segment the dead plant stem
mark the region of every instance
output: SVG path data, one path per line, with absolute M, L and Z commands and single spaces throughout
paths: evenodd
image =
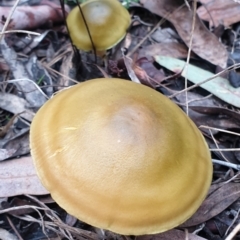
M 0 36 L 0 43 L 3 37 L 3 35 L 8 26 L 9 23 L 15 10 L 17 6 L 20 1 L 21 0 L 16 0 L 16 1 L 12 8 L 11 9 L 11 10 L 2 29 Z

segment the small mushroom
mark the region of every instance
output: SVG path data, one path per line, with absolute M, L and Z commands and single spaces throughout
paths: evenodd
M 212 166 L 210 154 L 208 147 L 200 131 L 182 110 L 165 96 L 146 86 L 125 80 L 115 79 L 97 79 L 84 82 L 62 91 L 47 102 L 37 113 L 31 125 L 30 138 L 31 152 L 38 175 L 43 184 L 58 204 L 69 213 L 81 220 L 94 226 L 127 235 L 137 235 L 159 233 L 177 226 L 192 216 L 201 204 L 207 194 L 212 178 Z
M 92 43 L 89 35 L 83 18 L 80 12 L 79 7 L 81 7 L 82 11 L 90 32 L 96 52 L 104 51 L 111 48 L 118 43 L 123 39 L 129 26 L 131 21 L 130 16 L 127 10 L 116 0 L 89 0 L 74 8 L 69 14 L 67 18 L 67 23 L 71 38 L 73 43 L 76 47 L 85 51 L 89 51 L 93 49 Z

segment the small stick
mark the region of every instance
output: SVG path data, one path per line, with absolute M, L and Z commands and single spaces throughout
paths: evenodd
M 225 240 L 232 240 L 237 233 L 238 233 L 240 229 L 240 225 L 239 223 L 227 237 Z
M 223 161 L 214 159 L 212 159 L 212 162 L 216 164 L 217 164 L 231 168 L 232 168 L 239 171 L 240 169 L 240 165 L 239 164 L 235 164 L 228 162 Z

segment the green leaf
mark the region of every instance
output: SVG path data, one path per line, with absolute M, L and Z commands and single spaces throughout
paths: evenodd
M 220 77 L 214 77 L 216 76 L 212 73 L 195 66 L 188 64 L 187 69 L 186 66 L 184 70 L 181 74 L 182 76 L 187 78 L 190 81 L 196 84 L 198 84 L 208 79 L 213 78 L 207 82 L 200 85 L 200 87 L 201 87 L 213 94 L 227 103 L 228 103 L 237 107 L 240 107 L 240 88 L 235 88 L 230 85 L 228 80 L 224 78 Z M 169 57 L 161 56 L 155 56 L 155 61 L 161 65 L 162 66 L 174 72 L 181 72 L 186 63 L 186 62 L 181 60 Z
M 123 6 L 128 9 L 129 8 L 131 3 L 133 2 L 137 3 L 140 1 L 138 0 L 123 0 L 122 3 Z

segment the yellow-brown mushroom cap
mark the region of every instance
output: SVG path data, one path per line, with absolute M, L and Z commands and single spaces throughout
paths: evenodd
M 129 14 L 127 10 L 116 0 L 90 0 L 85 2 L 80 5 L 81 7 L 86 21 L 94 44 L 96 51 L 103 51 L 111 48 L 123 39 L 130 24 L 131 19 Z M 70 35 L 74 45 L 78 48 L 87 51 L 93 50 L 92 44 L 84 21 L 81 14 L 78 5 L 70 12 L 67 18 L 67 23 Z
M 37 113 L 32 123 L 30 134 L 31 153 L 39 176 L 43 184 L 49 191 L 57 203 L 69 213 L 81 220 L 94 226 L 123 234 L 139 235 L 163 232 L 180 224 L 190 217 L 198 208 L 206 196 L 212 177 L 212 165 L 209 151 L 204 139 L 199 130 L 180 108 L 163 95 L 152 89 L 143 85 L 119 79 L 95 79 L 74 86 L 59 93 L 47 102 Z

